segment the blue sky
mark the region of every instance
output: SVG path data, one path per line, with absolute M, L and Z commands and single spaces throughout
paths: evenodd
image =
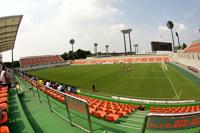
M 198 0 L 14 0 L 7 0 L 5 1 L 1 1 L 0 10 L 0 16 L 5 16 L 22 14 L 24 15 L 17 38 L 14 51 L 15 55 L 13 59 L 17 60 L 21 57 L 29 56 L 53 54 L 61 54 L 71 49 L 69 42 L 70 38 L 74 38 L 76 42 L 74 46 L 75 50 L 79 48 L 93 51 L 93 44 L 98 42 L 98 51 L 105 52 L 105 45 L 109 45 L 109 51 L 111 52 L 115 51 L 120 52 L 124 51 L 122 35 L 120 31 L 126 28 L 132 28 L 133 30 L 131 33 L 132 44 L 139 44 L 139 52 L 143 53 L 146 51 L 150 51 L 150 41 L 164 41 L 171 42 L 170 30 L 166 26 L 167 20 L 171 20 L 175 23 L 174 31 L 178 32 L 180 37 L 181 43 L 185 43 L 190 44 L 192 41 L 200 38 L 199 30 L 200 28 L 200 7 L 199 9 L 200 1 Z M 11 52 L 9 51 L 3 53 L 3 61 L 11 61 Z M 174 42 L 177 43 L 176 37 Z

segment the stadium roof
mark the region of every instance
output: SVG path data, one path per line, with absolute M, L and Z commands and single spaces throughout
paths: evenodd
M 9 50 L 13 50 L 14 48 L 14 46 L 18 30 L 19 26 L 23 16 L 21 15 L 15 15 L 17 16 L 12 16 L 0 17 L 0 52 L 8 51 Z

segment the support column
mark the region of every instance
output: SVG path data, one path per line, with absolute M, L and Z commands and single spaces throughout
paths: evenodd
M 125 54 L 127 53 L 126 46 L 126 42 L 125 33 L 123 33 L 124 42 Z
M 173 51 L 174 52 L 175 52 L 175 48 L 174 41 L 173 32 L 171 28 L 172 41 Z
M 129 37 L 129 41 L 130 49 L 130 53 L 132 56 L 132 48 L 131 41 L 130 32 L 128 33 Z
M 14 65 L 13 62 L 14 62 L 13 59 L 14 61 L 13 56 L 13 48 L 11 52 L 12 60 L 12 66 L 14 69 Z

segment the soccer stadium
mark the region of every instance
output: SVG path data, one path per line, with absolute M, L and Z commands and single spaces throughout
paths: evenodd
M 145 45 L 142 44 L 145 39 L 145 36 L 134 35 L 134 32 L 139 33 L 135 27 L 118 25 L 118 27 L 111 25 L 111 33 L 107 32 L 105 37 L 103 32 L 106 28 L 105 24 L 109 24 L 111 20 L 106 20 L 107 16 L 115 18 L 112 13 L 116 13 L 122 16 L 126 16 L 126 12 L 122 5 L 126 5 L 127 11 L 132 2 L 118 0 L 110 2 L 88 1 L 84 4 L 79 1 L 79 4 L 70 0 L 69 2 L 59 1 L 58 3 L 54 1 L 46 3 L 46 7 L 41 6 L 42 3 L 16 3 L 16 6 L 20 5 L 23 15 L 4 15 L 0 16 L 0 50 L 1 54 L 0 99 L 0 133 L 88 133 L 200 133 L 200 28 L 200 19 L 194 17 L 200 9 L 191 10 L 190 14 L 183 14 L 184 20 L 178 18 L 173 21 L 167 18 L 164 22 L 163 26 L 157 24 L 159 32 L 146 32 L 158 35 L 158 37 L 154 37 L 149 34 L 150 38 Z M 65 33 L 64 22 L 74 23 L 69 25 L 68 29 L 72 31 L 76 28 L 81 32 L 72 34 L 67 32 L 67 46 L 62 47 L 62 41 L 59 41 Z M 84 34 L 83 30 L 78 28 L 78 23 L 84 28 L 88 28 L 87 19 L 94 23 L 96 29 L 91 28 L 91 34 Z M 184 1 L 182 6 L 175 2 L 173 7 L 177 6 L 182 7 L 198 5 L 199 2 L 193 0 L 189 3 Z M 49 18 L 53 16 L 42 16 L 55 7 L 56 21 Z M 59 11 L 69 11 L 69 17 L 59 16 L 56 7 L 60 4 Z M 107 37 L 109 43 L 99 44 L 95 37 L 103 40 Z M 85 13 L 79 13 L 76 19 L 70 15 L 70 11 L 75 11 L 74 15 L 85 9 Z M 187 23 L 189 18 L 195 26 L 186 27 L 183 23 Z M 36 27 L 28 20 L 36 14 L 37 18 L 34 23 Z M 100 18 L 108 22 L 100 22 L 104 25 L 98 25 Z M 168 2 L 164 3 L 163 10 L 167 7 Z M 91 46 L 85 44 L 85 40 L 93 45 Z M 159 1 L 155 7 L 162 6 Z M 162 12 L 161 9 L 154 9 L 158 11 Z M 93 33 L 97 30 L 100 34 Z M 147 3 L 141 7 L 146 7 Z M 81 23 L 76 22 L 80 19 Z M 38 6 L 37 10 L 33 8 Z M 90 16 L 100 14 L 99 16 Z M 135 22 L 131 19 L 131 23 Z M 134 39 L 138 39 L 136 43 Z

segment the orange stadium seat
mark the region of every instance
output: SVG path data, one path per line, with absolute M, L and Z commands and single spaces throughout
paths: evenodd
M 1 126 L 0 129 L 0 133 L 10 133 L 9 128 L 6 126 Z
M 105 119 L 109 121 L 114 122 L 118 120 L 119 116 L 120 115 L 114 114 L 109 114 L 105 116 Z
M 7 101 L 7 97 L 1 97 L 0 99 L 0 103 L 8 102 Z
M 0 103 L 0 109 L 3 110 L 7 110 L 8 106 L 7 103 Z
M 102 111 L 95 111 L 94 110 L 93 115 L 100 118 L 104 118 L 104 117 L 106 114 L 106 112 Z
M 0 98 L 3 97 L 7 97 L 8 94 L 6 93 L 0 93 Z
M 3 111 L 2 113 L 2 117 L 0 121 L 0 124 L 2 124 L 6 122 L 7 122 L 8 119 L 7 112 Z

